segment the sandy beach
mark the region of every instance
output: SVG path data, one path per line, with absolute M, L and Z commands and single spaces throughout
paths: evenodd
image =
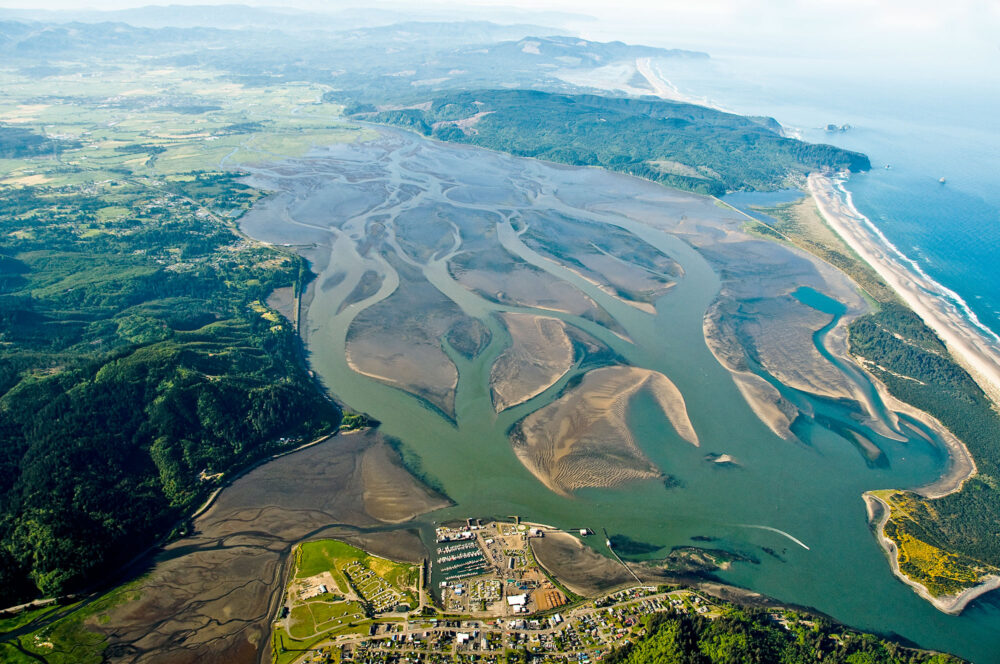
M 706 98 L 696 98 L 682 93 L 668 81 L 661 78 L 656 72 L 653 67 L 651 58 L 637 58 L 635 64 L 636 69 L 647 81 L 654 91 L 656 95 L 666 100 L 692 104 L 708 107 L 723 112 L 732 112 L 713 103 Z
M 812 173 L 808 180 L 809 190 L 825 220 L 844 241 L 885 280 L 923 321 L 938 334 L 957 362 L 967 370 L 994 403 L 1000 403 L 1000 351 L 995 343 L 967 322 L 957 308 L 947 297 L 942 286 L 904 265 L 904 260 L 866 217 L 853 208 L 843 186 L 843 180 Z M 897 545 L 884 534 L 885 526 L 891 516 L 891 508 L 886 502 L 870 493 L 864 493 L 864 498 L 871 522 L 881 512 L 874 526 L 879 543 L 888 557 L 893 573 L 939 610 L 957 616 L 973 599 L 1000 587 L 1000 577 L 993 575 L 983 577 L 978 584 L 954 595 L 935 597 L 921 584 L 900 572 Z M 879 380 L 873 380 L 887 406 L 914 415 L 938 431 L 949 450 L 950 463 L 948 471 L 936 481 L 914 491 L 928 498 L 937 498 L 959 490 L 967 479 L 977 472 L 975 462 L 965 445 L 934 418 L 892 397 Z
M 664 81 L 653 71 L 651 63 L 651 58 L 638 58 L 635 63 L 637 71 L 644 77 L 653 89 L 656 95 L 664 99 L 675 101 L 686 102 L 691 101 L 686 98 L 675 88 L 669 85 Z
M 808 186 L 824 218 L 843 240 L 869 264 L 941 338 L 956 359 L 970 374 L 995 403 L 1000 403 L 1000 350 L 995 342 L 970 325 L 954 305 L 945 296 L 943 286 L 906 268 L 893 250 L 880 238 L 877 229 L 862 215 L 842 199 L 840 191 L 843 180 L 812 173 L 808 180 Z
M 954 357 L 973 377 L 995 404 L 1000 402 L 1000 353 L 988 340 L 967 324 L 955 307 L 940 295 L 941 287 L 934 282 L 908 270 L 879 238 L 868 220 L 842 199 L 839 191 L 842 181 L 813 173 L 809 179 L 809 189 L 823 217 L 836 233 L 871 266 L 944 341 Z M 914 491 L 927 498 L 938 498 L 961 489 L 964 482 L 977 473 L 975 461 L 964 444 L 935 418 L 893 396 L 877 377 L 869 375 L 887 407 L 911 415 L 937 431 L 949 451 L 949 468 L 938 480 Z

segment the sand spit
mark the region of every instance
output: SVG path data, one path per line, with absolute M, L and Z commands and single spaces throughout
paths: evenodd
M 636 58 L 635 65 L 637 72 L 642 75 L 653 89 L 655 94 L 663 99 L 681 102 L 689 102 L 690 100 L 683 95 L 674 87 L 670 85 L 659 77 L 653 70 L 651 62 L 651 58 Z
M 965 323 L 958 312 L 937 294 L 942 289 L 908 270 L 875 236 L 866 219 L 842 200 L 837 190 L 839 182 L 827 177 L 815 174 L 809 177 L 809 188 L 823 217 L 841 238 L 869 264 L 945 342 L 960 364 L 965 367 L 989 396 L 996 402 L 998 393 L 990 388 L 990 381 L 984 379 L 992 368 L 995 381 L 1000 385 L 1000 355 L 981 338 L 971 357 L 963 354 L 968 346 L 961 341 L 974 341 L 978 334 Z M 937 481 L 914 491 L 927 498 L 938 498 L 960 490 L 965 481 L 977 473 L 975 461 L 964 444 L 935 418 L 893 396 L 882 382 L 869 372 L 869 376 L 888 409 L 910 415 L 934 430 L 949 449 L 949 468 Z
M 949 298 L 947 290 L 919 271 L 905 265 L 906 260 L 864 216 L 854 209 L 843 187 L 843 180 L 812 173 L 808 180 L 808 187 L 822 215 L 831 228 L 900 295 L 910 308 L 942 339 L 957 362 L 967 370 L 994 403 L 1000 403 L 1000 351 L 995 343 L 967 322 L 958 308 Z M 927 499 L 938 498 L 960 490 L 965 481 L 977 473 L 976 463 L 965 445 L 935 418 L 892 396 L 881 381 L 869 375 L 888 408 L 909 414 L 935 430 L 949 450 L 949 468 L 937 481 L 914 491 Z M 879 520 L 874 526 L 879 543 L 888 557 L 894 574 L 942 612 L 957 615 L 975 598 L 1000 587 L 1000 577 L 993 575 L 983 577 L 980 583 L 954 595 L 934 597 L 924 585 L 903 574 L 899 567 L 897 546 L 883 533 L 892 509 L 886 502 L 870 493 L 864 493 L 870 521 Z
M 894 542 L 885 536 L 884 529 L 890 517 L 891 508 L 886 502 L 870 493 L 866 492 L 863 496 L 870 520 L 874 520 L 878 515 L 878 521 L 874 526 L 878 540 L 889 560 L 894 575 L 912 588 L 922 597 L 942 612 L 953 615 L 960 614 L 970 602 L 981 595 L 1000 588 L 1000 576 L 988 575 L 982 578 L 978 584 L 954 595 L 933 596 L 924 585 L 910 578 L 900 571 L 898 559 L 899 553 Z
M 500 315 L 512 339 L 512 343 L 494 362 L 490 375 L 491 394 L 495 410 L 499 412 L 526 401 L 543 392 L 554 384 L 569 371 L 573 363 L 573 348 L 563 321 L 549 317 L 508 312 Z
M 655 94 L 663 99 L 677 102 L 698 104 L 704 106 L 716 107 L 707 103 L 707 100 L 700 100 L 684 95 L 675 87 L 667 81 L 663 80 L 653 69 L 652 64 L 652 58 L 637 58 L 635 62 L 636 71 L 644 77 L 648 83 L 653 89 Z
M 886 408 L 898 413 L 904 413 L 919 421 L 935 432 L 948 449 L 949 464 L 944 474 L 931 484 L 912 490 L 916 493 L 930 499 L 939 498 L 961 490 L 964 483 L 978 472 L 975 461 L 968 449 L 958 438 L 937 419 L 925 412 L 893 396 L 888 389 L 876 376 L 869 374 L 869 377 L 876 388 Z
M 839 191 L 844 181 L 813 173 L 808 180 L 808 186 L 824 218 L 840 237 L 872 267 L 941 338 L 958 361 L 972 376 L 995 403 L 1000 403 L 1000 348 L 995 340 L 987 338 L 967 322 L 960 311 L 948 298 L 944 288 L 929 278 L 904 265 L 904 258 L 889 246 L 867 219 L 841 198 Z
M 739 391 L 756 416 L 779 437 L 786 440 L 793 440 L 797 437 L 791 432 L 791 425 L 797 413 L 797 409 L 789 402 L 783 398 L 775 387 L 762 378 L 750 372 L 733 372 L 734 381 Z
M 756 416 L 778 437 L 788 440 L 796 439 L 790 428 L 792 423 L 798 414 L 798 409 L 784 398 L 776 388 L 761 377 L 748 370 L 743 349 L 734 341 L 734 330 L 723 330 L 724 325 L 720 309 L 721 301 L 717 300 L 706 313 L 703 319 L 703 331 L 706 344 L 718 362 L 730 372 L 739 391 Z
M 626 422 L 627 406 L 632 396 L 641 389 L 648 388 L 679 435 L 693 445 L 700 444 L 689 419 L 681 393 L 671 381 L 657 372 L 634 367 L 615 366 L 593 370 L 586 374 L 581 384 L 558 400 L 533 413 L 517 424 L 510 435 L 517 457 L 535 476 L 554 492 L 564 495 L 583 487 L 613 487 L 633 480 L 659 477 L 660 472 L 636 445 Z

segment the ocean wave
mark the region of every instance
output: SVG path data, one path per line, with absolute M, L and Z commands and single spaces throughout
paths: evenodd
M 929 275 L 917 262 L 906 255 L 865 215 L 860 212 L 854 203 L 852 194 L 845 186 L 846 178 L 841 177 L 836 180 L 836 188 L 843 195 L 843 199 L 846 205 L 857 218 L 862 221 L 884 246 L 888 249 L 905 265 L 921 278 L 921 288 L 930 295 L 942 298 L 950 305 L 955 312 L 978 329 L 996 344 L 1000 344 L 1000 337 L 997 333 L 982 322 L 968 304 L 958 293 L 942 284 Z M 933 290 L 929 289 L 925 286 L 930 286 Z

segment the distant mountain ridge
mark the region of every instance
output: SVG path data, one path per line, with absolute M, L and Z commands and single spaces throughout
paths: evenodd
M 309 32 L 298 35 L 283 31 L 279 25 L 250 25 L 238 29 L 203 26 L 176 27 L 170 26 L 146 27 L 120 21 L 89 22 L 76 20 L 65 22 L 39 21 L 27 18 L 9 16 L 13 12 L 0 10 L 0 51 L 16 55 L 39 52 L 49 55 L 84 49 L 90 54 L 94 48 L 109 49 L 125 47 L 147 53 L 164 55 L 162 45 L 173 44 L 208 46 L 227 46 L 245 51 L 276 46 L 293 52 L 307 44 L 328 49 L 331 42 L 336 42 L 336 50 L 342 50 L 353 44 L 369 44 L 376 42 L 387 48 L 394 44 L 413 44 L 432 43 L 438 48 L 452 48 L 473 44 L 490 44 L 500 41 L 520 39 L 526 35 L 551 29 L 534 25 L 502 25 L 484 21 L 474 21 L 458 23 L 434 22 L 406 22 L 382 26 L 324 31 L 322 25 L 313 26 Z
M 0 20 L 13 20 L 55 23 L 122 23 L 141 28 L 212 28 L 228 30 L 260 29 L 293 32 L 335 32 L 410 23 L 434 23 L 458 25 L 469 23 L 492 23 L 496 25 L 535 25 L 532 31 L 550 34 L 565 34 L 561 28 L 524 23 L 521 16 L 513 15 L 510 22 L 499 23 L 488 21 L 471 14 L 465 17 L 447 17 L 440 12 L 388 10 L 375 7 L 346 7 L 342 9 L 331 8 L 330 12 L 315 12 L 275 6 L 253 6 L 241 4 L 223 4 L 219 5 L 156 5 L 116 10 L 82 9 L 78 10 L 0 9 Z M 550 17 L 560 21 L 570 17 L 549 13 L 531 12 L 529 16 Z M 497 39 L 514 38 L 498 36 Z
M 513 59 L 525 55 L 544 56 L 557 58 L 564 57 L 581 57 L 581 51 L 584 60 L 590 59 L 594 62 L 582 64 L 600 64 L 604 61 L 642 57 L 680 57 L 706 59 L 710 56 L 705 52 L 677 49 L 673 49 L 627 44 L 621 41 L 597 42 L 572 36 L 549 35 L 545 36 L 529 35 L 519 40 L 505 42 L 492 46 L 490 50 Z
M 23 19 L 0 21 L 0 53 L 32 76 L 58 75 L 72 68 L 68 59 L 141 55 L 154 58 L 165 67 L 209 67 L 243 85 L 268 85 L 283 81 L 317 82 L 339 88 L 347 100 L 385 104 L 412 96 L 415 90 L 428 91 L 498 88 L 530 88 L 558 92 L 580 92 L 580 88 L 557 77 L 562 68 L 584 69 L 644 58 L 708 58 L 707 53 L 590 40 L 545 32 L 547 28 L 528 24 L 504 25 L 482 21 L 450 22 L 406 22 L 334 32 L 313 31 L 294 34 L 273 27 L 232 30 L 209 27 L 139 27 L 119 22 L 40 22 Z M 40 69 L 39 59 L 64 60 Z M 0 17 L 12 13 L 0 11 Z

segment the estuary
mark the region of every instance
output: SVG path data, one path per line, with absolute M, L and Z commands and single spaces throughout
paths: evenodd
M 894 578 L 869 527 L 861 494 L 874 487 L 927 485 L 946 475 L 951 463 L 939 433 L 916 418 L 887 409 L 876 388 L 846 354 L 845 322 L 868 310 L 865 302 L 845 275 L 811 256 L 742 231 L 747 217 L 717 201 L 601 170 L 568 167 L 428 141 L 400 131 L 380 129 L 376 140 L 314 151 L 309 157 L 252 168 L 251 185 L 273 192 L 240 220 L 244 232 L 263 241 L 296 247 L 318 274 L 305 295 L 301 330 L 315 371 L 343 402 L 382 421 L 381 432 L 401 441 L 404 457 L 457 504 L 425 517 L 424 538 L 434 523 L 472 514 L 515 515 L 564 528 L 601 528 L 649 545 L 642 559 L 664 558 L 671 548 L 705 542 L 748 559 L 716 573 L 720 579 L 790 602 L 814 607 L 850 624 L 980 660 L 997 649 L 999 610 L 987 597 L 958 617 L 942 615 Z M 554 339 L 552 357 L 513 352 L 540 337 Z M 520 377 L 497 390 L 503 376 Z

